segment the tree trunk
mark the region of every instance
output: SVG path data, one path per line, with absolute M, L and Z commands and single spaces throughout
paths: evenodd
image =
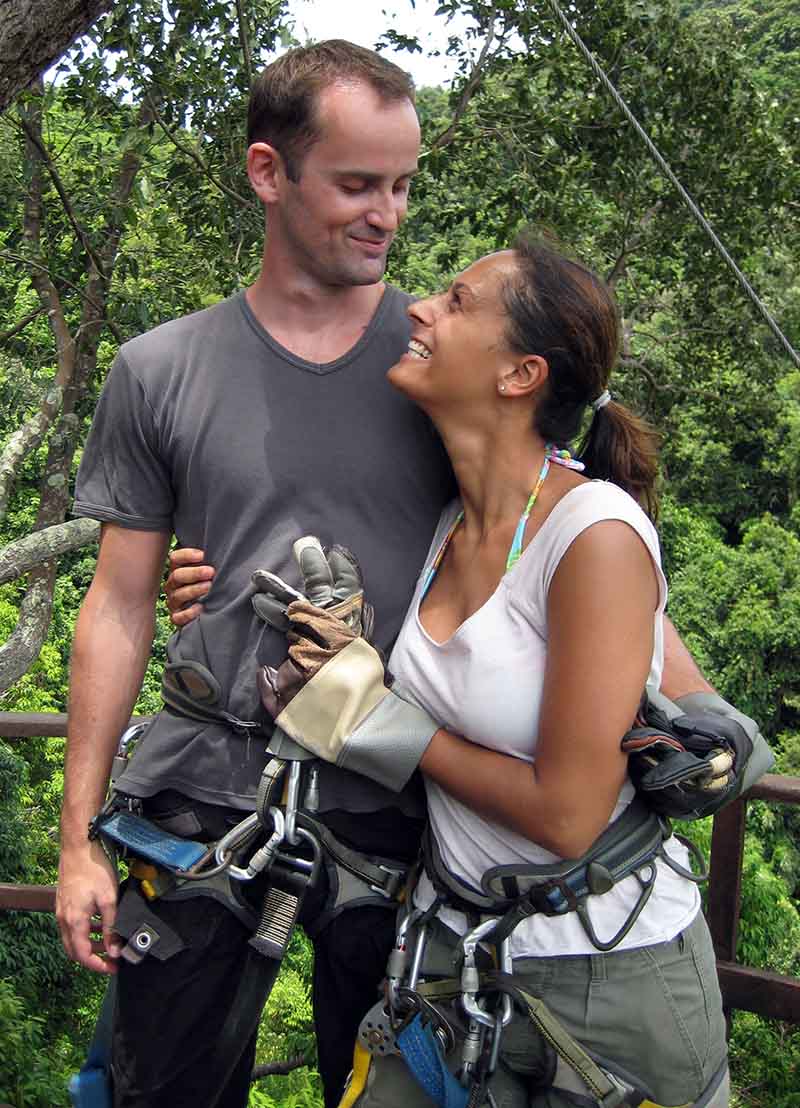
M 112 0 L 0 0 L 0 113 L 4 110 L 16 95 L 61 56 L 74 40 L 86 31 L 98 17 L 114 5 Z

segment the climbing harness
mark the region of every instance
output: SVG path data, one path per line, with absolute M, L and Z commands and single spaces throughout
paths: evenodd
M 582 858 L 547 864 L 502 865 L 490 868 L 483 875 L 479 891 L 448 870 L 429 827 L 423 837 L 423 862 L 426 873 L 441 901 L 466 914 L 491 913 L 493 918 L 492 941 L 501 942 L 508 938 L 519 923 L 533 915 L 561 916 L 574 911 L 592 945 L 599 951 L 606 952 L 615 948 L 627 935 L 652 894 L 656 878 L 656 863 L 659 859 L 682 876 L 696 883 L 705 882 L 708 873 L 694 874 L 675 861 L 663 848 L 672 831 L 669 821 L 648 808 L 638 796 L 606 829 Z M 604 941 L 597 936 L 589 914 L 588 897 L 604 894 L 629 876 L 635 876 L 640 886 L 640 893 L 623 925 L 613 937 Z M 682 840 L 702 867 L 703 859 L 697 847 L 688 840 Z
M 316 885 L 324 864 L 331 890 L 313 930 L 321 930 L 336 914 L 356 904 L 396 905 L 405 885 L 408 867 L 391 859 L 363 855 L 342 842 L 314 816 L 318 805 L 317 767 L 311 762 L 270 755 L 259 783 L 255 809 L 213 842 L 203 842 L 174 835 L 142 814 L 142 801 L 125 793 L 119 783 L 131 753 L 149 725 L 140 723 L 128 728 L 120 739 L 112 767 L 110 798 L 90 824 L 89 836 L 100 840 L 113 859 L 125 860 L 136 883 L 128 885 L 119 903 L 114 929 L 126 940 L 120 956 L 133 965 L 150 956 L 163 961 L 183 948 L 183 940 L 150 909 L 154 900 L 180 900 L 206 895 L 220 902 L 252 932 L 237 994 L 209 1061 L 209 1082 L 223 1088 L 255 1027 L 277 975 L 307 893 Z M 109 1025 L 113 1008 L 113 994 L 108 990 L 87 1064 L 69 1083 L 75 1108 L 110 1108 L 111 1096 Z M 198 717 L 220 720 L 219 697 L 206 669 L 196 663 L 179 663 L 164 684 L 179 687 Z M 257 879 L 266 885 L 259 912 L 243 894 L 243 889 Z M 179 710 L 188 715 L 182 700 Z
M 491 1083 L 496 1072 L 507 1084 L 509 1067 L 505 1061 L 499 1074 L 503 1033 L 514 1018 L 525 1020 L 536 1033 L 540 1056 L 536 1061 L 536 1089 L 555 1088 L 577 1093 L 580 1102 L 608 1108 L 619 1106 L 659 1108 L 641 1080 L 581 1046 L 541 999 L 527 991 L 513 973 L 509 939 L 518 923 L 538 911 L 551 917 L 575 910 L 595 948 L 604 952 L 618 945 L 629 931 L 652 892 L 657 858 L 693 881 L 705 880 L 682 868 L 662 850 L 671 830 L 668 822 L 636 798 L 581 859 L 545 865 L 496 866 L 485 873 L 478 891 L 446 869 L 429 830 L 423 842 L 423 865 L 436 893 L 432 904 L 424 909 L 414 906 L 410 897 L 398 925 L 395 945 L 388 962 L 386 996 L 369 1011 L 360 1025 L 351 1078 L 340 1108 L 352 1108 L 367 1087 L 371 1065 L 389 1057 L 397 1058 L 439 1108 L 496 1108 Z M 642 891 L 624 925 L 610 941 L 598 940 L 585 907 L 588 896 L 602 894 L 631 874 L 638 878 Z M 698 1102 L 696 1108 L 727 1105 L 727 1065 L 722 1066 Z M 466 914 L 469 928 L 461 938 L 435 917 L 443 904 Z M 521 1087 L 519 1106 L 527 1105 L 529 1093 Z M 509 1108 L 518 1108 L 510 1092 Z

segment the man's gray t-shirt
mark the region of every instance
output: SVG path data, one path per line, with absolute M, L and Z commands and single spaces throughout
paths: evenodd
M 325 546 L 338 542 L 353 550 L 362 565 L 366 593 L 376 610 L 375 644 L 387 653 L 398 631 L 441 510 L 453 490 L 451 471 L 440 443 L 426 417 L 386 381 L 386 371 L 406 349 L 409 333 L 406 295 L 389 286 L 359 343 L 337 361 L 319 366 L 296 357 L 276 343 L 257 322 L 242 292 L 205 311 L 165 324 L 123 345 L 100 398 L 77 478 L 74 513 L 127 527 L 174 533 L 180 545 L 202 548 L 217 572 L 200 618 L 172 636 L 170 658 L 198 661 L 209 667 L 223 687 L 225 709 L 244 719 L 262 719 L 254 677 L 259 663 L 279 664 L 287 651 L 284 637 L 264 625 L 252 612 L 250 577 L 255 568 L 267 568 L 299 586 L 291 545 L 301 535 L 316 534 Z M 221 725 L 204 725 L 164 710 L 154 721 L 124 776 L 122 788 L 133 795 L 146 796 L 172 788 L 202 801 L 250 808 L 265 760 L 265 740 L 244 738 Z M 363 778 L 324 766 L 324 807 L 367 812 L 398 803 L 398 798 Z

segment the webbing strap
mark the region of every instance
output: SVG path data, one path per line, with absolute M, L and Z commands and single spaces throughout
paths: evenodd
M 208 1063 L 208 1088 L 212 1097 L 208 1102 L 208 1108 L 215 1108 L 232 1074 L 252 1036 L 256 1032 L 263 1008 L 278 976 L 281 960 L 264 956 L 249 948 L 239 981 L 237 991 L 222 1029 L 214 1043 Z
M 113 1018 L 116 999 L 116 976 L 111 976 L 102 1003 L 86 1060 L 80 1071 L 69 1079 L 68 1092 L 73 1108 L 112 1108 L 112 1094 L 110 1073 Z
M 508 977 L 504 986 L 523 1005 L 529 1019 L 558 1054 L 581 1078 L 604 1107 L 624 1103 L 625 1090 L 608 1076 L 570 1034 L 542 1000 L 513 984 L 513 979 Z M 494 975 L 496 981 L 506 975 Z
M 422 1021 L 421 1013 L 417 1014 L 396 1036 L 396 1041 L 407 1067 L 424 1091 L 441 1108 L 466 1108 L 470 1090 L 458 1082 L 447 1067 L 440 1046 L 430 1023 Z
M 405 881 L 409 869 L 397 864 L 393 865 L 388 863 L 385 867 L 371 861 L 361 853 L 347 846 L 337 839 L 327 827 L 307 814 L 307 812 L 299 811 L 297 819 L 298 825 L 307 828 L 318 838 L 324 849 L 338 864 L 389 899 L 396 899 Z

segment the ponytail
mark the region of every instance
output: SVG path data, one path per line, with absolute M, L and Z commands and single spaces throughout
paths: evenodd
M 653 519 L 657 511 L 656 482 L 658 436 L 647 423 L 609 395 L 607 388 L 610 372 L 617 359 L 620 337 L 619 311 L 611 290 L 598 276 L 575 259 L 568 258 L 550 234 L 522 233 L 513 244 L 518 271 L 503 289 L 508 318 L 507 339 L 512 351 L 539 354 L 548 361 L 549 373 L 534 414 L 535 429 L 542 439 L 560 448 L 568 446 L 579 433 L 588 404 L 595 410 L 579 452 L 588 476 L 613 481 L 635 498 Z
M 577 456 L 584 463 L 586 475 L 591 478 L 608 480 L 620 486 L 636 500 L 653 520 L 657 517 L 658 501 L 655 484 L 658 473 L 657 456 L 659 437 L 655 429 L 625 406 L 612 398 L 606 404 L 595 410 Z

